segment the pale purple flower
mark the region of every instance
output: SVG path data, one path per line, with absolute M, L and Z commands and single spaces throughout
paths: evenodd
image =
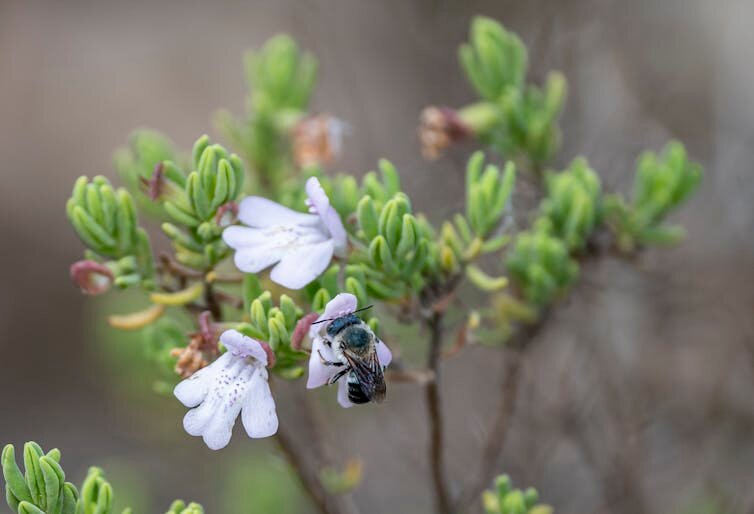
M 329 322 L 311 324 L 309 331 L 309 336 L 312 342 L 311 354 L 309 361 L 309 373 L 306 388 L 311 389 L 329 384 L 335 374 L 342 369 L 337 366 L 326 366 L 320 357 L 320 352 L 324 360 L 335 362 L 337 358 L 332 348 L 325 343 L 326 331 Z M 357 309 L 357 300 L 354 295 L 347 293 L 340 293 L 327 304 L 324 313 L 314 322 L 326 319 L 334 319 L 353 312 Z M 338 380 L 338 402 L 342 407 L 347 408 L 354 405 L 348 398 L 348 384 L 345 376 Z M 376 346 L 377 357 L 382 367 L 387 367 L 392 359 L 391 350 L 379 339 Z
M 243 425 L 250 438 L 261 438 L 271 436 L 277 432 L 278 424 L 275 403 L 269 388 L 267 366 L 271 357 L 269 348 L 263 343 L 246 336 L 235 330 L 228 330 L 221 335 L 220 340 L 227 351 L 213 363 L 190 376 L 175 387 L 174 394 L 186 407 L 193 407 L 184 417 L 183 424 L 186 431 L 192 436 L 201 436 L 210 449 L 217 450 L 226 446 L 230 440 L 233 427 L 240 412 Z
M 295 211 L 267 199 L 255 196 L 244 198 L 239 205 L 238 218 L 245 226 L 232 226 L 225 229 L 223 235 L 224 242 L 236 251 L 234 259 L 236 265 L 242 272 L 255 273 L 274 265 L 269 277 L 275 282 L 290 289 L 300 289 L 315 279 L 326 269 L 334 255 L 344 256 L 347 248 L 347 235 L 339 216 L 333 207 L 316 177 L 310 177 L 306 184 L 310 214 Z

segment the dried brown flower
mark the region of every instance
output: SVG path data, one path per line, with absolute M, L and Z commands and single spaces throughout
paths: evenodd
M 422 148 L 422 154 L 427 159 L 433 160 L 438 158 L 443 150 L 455 142 L 463 139 L 471 134 L 471 129 L 464 124 L 459 117 L 456 110 L 445 107 L 429 106 L 423 110 L 420 116 L 419 136 Z
M 329 114 L 321 114 L 308 116 L 300 120 L 294 127 L 292 132 L 293 152 L 296 164 L 300 167 L 330 164 L 342 153 L 343 137 L 347 130 L 347 124 L 341 120 Z

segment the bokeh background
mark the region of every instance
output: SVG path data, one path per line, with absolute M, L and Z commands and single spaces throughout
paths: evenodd
M 421 159 L 415 127 L 420 109 L 428 104 L 462 105 L 473 97 L 456 64 L 456 46 L 464 40 L 472 14 L 492 15 L 521 36 L 530 50 L 530 77 L 539 82 L 549 69 L 562 69 L 570 85 L 562 124 L 564 139 L 557 165 L 583 152 L 611 189 L 629 189 L 633 161 L 643 148 L 659 149 L 669 138 L 679 138 L 708 171 L 699 193 L 676 217 L 688 229 L 689 239 L 677 249 L 647 253 L 636 266 L 610 260 L 584 270 L 584 279 L 535 342 L 525 368 L 519 406 L 499 464 L 521 486 L 534 484 L 559 513 L 754 513 L 754 57 L 754 3 L 748 0 L 396 1 L 277 0 L 248 2 L 1 0 L 0 5 L 0 441 L 20 444 L 27 439 L 62 448 L 67 473 L 78 483 L 90 462 L 105 466 L 120 498 L 140 512 L 161 512 L 175 496 L 202 502 L 210 513 L 310 512 L 283 464 L 267 444 L 237 436 L 226 450 L 215 454 L 182 432 L 178 402 L 151 393 L 149 364 L 139 360 L 139 349 L 105 327 L 104 313 L 124 307 L 84 298 L 69 281 L 68 265 L 81 256 L 81 246 L 65 219 L 64 206 L 74 179 L 81 174 L 114 176 L 112 153 L 136 126 L 160 129 L 186 148 L 203 132 L 217 135 L 210 120 L 219 107 L 241 113 L 246 90 L 241 64 L 242 53 L 284 30 L 321 58 L 321 72 L 313 106 L 347 120 L 353 128 L 338 168 L 361 175 L 385 156 L 397 165 L 417 209 L 437 219 L 459 208 L 463 163 L 471 147 L 462 148 L 431 164 Z M 321 395 L 339 457 L 358 456 L 365 460 L 365 484 L 353 496 L 363 512 L 429 513 L 432 504 L 424 455 L 426 428 L 420 391 L 413 385 L 394 385 L 387 405 L 344 412 L 327 391 Z M 478 455 L 485 424 L 496 402 L 501 366 L 495 349 L 471 348 L 445 364 L 444 394 L 451 479 L 465 479 Z M 285 410 L 296 419 L 295 391 L 284 391 Z M 425 344 L 408 336 L 402 346 Z M 306 440 L 306 426 L 297 426 L 299 437 Z

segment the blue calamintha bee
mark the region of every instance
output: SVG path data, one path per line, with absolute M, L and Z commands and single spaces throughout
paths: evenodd
M 322 363 L 327 366 L 335 366 L 341 368 L 330 380 L 328 384 L 333 384 L 343 377 L 347 379 L 349 400 L 355 404 L 363 404 L 372 401 L 379 403 L 385 399 L 386 391 L 383 368 L 379 361 L 376 349 L 379 340 L 371 329 L 356 313 L 371 308 L 369 306 L 333 319 L 321 320 L 316 323 L 330 322 L 326 329 L 325 344 L 331 347 L 335 356 L 334 361 L 329 361 L 319 354 Z

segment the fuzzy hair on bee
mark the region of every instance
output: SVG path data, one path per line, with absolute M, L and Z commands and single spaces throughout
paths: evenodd
M 347 379 L 348 389 L 348 399 L 355 404 L 362 404 L 370 402 L 382 402 L 386 396 L 386 387 L 384 376 L 383 367 L 379 361 L 376 349 L 379 340 L 369 326 L 360 318 L 355 313 L 367 308 L 329 320 L 321 320 L 330 322 L 326 329 L 325 343 L 332 348 L 335 359 L 327 362 L 320 353 L 320 357 L 324 365 L 342 367 L 332 378 L 329 383 L 334 383 L 343 378 Z

